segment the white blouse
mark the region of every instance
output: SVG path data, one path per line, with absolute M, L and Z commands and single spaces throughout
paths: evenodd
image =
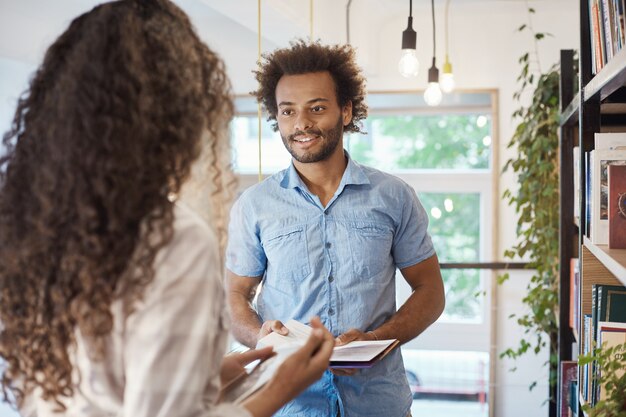
M 217 239 L 208 226 L 187 207 L 178 203 L 175 209 L 174 235 L 169 244 L 160 251 L 155 261 L 155 278 L 145 290 L 143 300 L 135 304 L 135 310 L 129 315 L 124 317 L 122 302 L 115 302 L 111 307 L 115 325 L 107 341 L 107 347 L 104 360 L 94 361 L 90 359 L 89 343 L 77 332 L 77 349 L 71 355 L 78 383 L 72 398 L 64 400 L 67 410 L 63 413 L 54 413 L 55 403 L 43 401 L 37 389 L 27 400 L 21 412 L 23 417 L 67 417 L 71 416 L 108 417 L 219 417 L 250 417 L 249 412 L 244 408 L 230 404 L 215 404 L 220 384 L 220 367 L 227 343 L 228 321 L 222 277 L 223 268 L 219 261 Z

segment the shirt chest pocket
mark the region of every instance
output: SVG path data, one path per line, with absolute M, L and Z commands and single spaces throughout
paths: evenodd
M 357 277 L 366 278 L 374 278 L 386 269 L 389 264 L 393 262 L 391 254 L 391 248 L 393 239 L 393 235 L 392 231 L 379 225 L 360 223 L 352 226 L 350 242 L 354 271 Z M 376 281 L 370 281 L 373 285 Z
M 310 269 L 309 258 L 307 248 L 306 229 L 302 226 L 298 226 L 283 229 L 270 234 L 262 242 L 267 260 L 267 276 L 268 280 L 274 278 L 288 278 L 296 280 L 301 280 L 310 274 Z

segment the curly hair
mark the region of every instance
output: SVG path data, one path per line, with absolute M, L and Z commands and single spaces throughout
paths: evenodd
M 301 39 L 292 42 L 289 48 L 279 49 L 270 54 L 263 54 L 263 62 L 259 63 L 260 70 L 254 72 L 259 85 L 258 90 L 251 92 L 262 105 L 269 114 L 268 121 L 274 121 L 272 126 L 275 132 L 279 129 L 276 119 L 278 109 L 275 94 L 277 84 L 283 75 L 296 75 L 328 71 L 333 78 L 338 102 L 341 107 L 345 106 L 348 102 L 352 102 L 352 120 L 343 130 L 350 132 L 362 132 L 360 121 L 367 117 L 368 109 L 364 101 L 366 93 L 365 80 L 360 68 L 356 65 L 355 51 L 350 45 L 337 45 L 329 46 L 323 45 L 318 42 L 307 42 Z
M 120 300 L 129 312 L 154 277 L 154 258 L 173 236 L 173 204 L 168 197 L 178 192 L 190 173 L 192 163 L 201 152 L 216 153 L 227 145 L 216 143 L 233 112 L 229 83 L 221 59 L 200 41 L 185 13 L 167 0 L 124 0 L 101 5 L 73 20 L 67 30 L 48 49 L 27 90 L 19 100 L 11 128 L 2 139 L 7 152 L 0 159 L 0 355 L 6 362 L 1 382 L 5 399 L 21 404 L 25 395 L 38 387 L 44 399 L 54 401 L 64 410 L 63 397 L 73 397 L 74 385 L 69 350 L 74 347 L 76 330 L 93 342 L 95 360 L 104 358 L 105 340 L 113 328 L 112 301 Z M 221 162 L 209 158 L 215 200 L 225 197 L 227 187 Z

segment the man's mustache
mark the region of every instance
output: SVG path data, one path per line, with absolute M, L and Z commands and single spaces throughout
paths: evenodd
M 294 140 L 298 137 L 305 136 L 314 136 L 312 135 L 319 136 L 323 136 L 321 130 L 317 129 L 309 129 L 307 130 L 301 131 L 297 131 L 297 132 L 288 136 L 289 141 L 290 140 Z

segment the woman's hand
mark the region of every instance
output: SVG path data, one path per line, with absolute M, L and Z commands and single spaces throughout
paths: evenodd
M 220 375 L 221 383 L 222 387 L 226 385 L 236 378 L 245 373 L 246 373 L 245 366 L 256 360 L 265 360 L 273 355 L 273 350 L 271 346 L 256 350 L 249 350 L 242 353 L 234 353 L 224 356 L 221 366 Z
M 311 326 L 313 330 L 305 345 L 292 354 L 282 363 L 277 372 L 269 383 L 270 387 L 277 386 L 282 391 L 290 394 L 292 399 L 314 382 L 318 380 L 329 366 L 330 357 L 332 353 L 335 343 L 334 337 L 322 324 L 318 317 L 311 319 Z
M 285 404 L 294 398 L 310 385 L 321 377 L 328 366 L 335 343 L 334 337 L 321 323 L 319 318 L 313 318 L 310 323 L 313 330 L 305 345 L 289 356 L 280 366 L 270 381 L 259 391 L 243 403 L 254 417 L 269 417 Z

